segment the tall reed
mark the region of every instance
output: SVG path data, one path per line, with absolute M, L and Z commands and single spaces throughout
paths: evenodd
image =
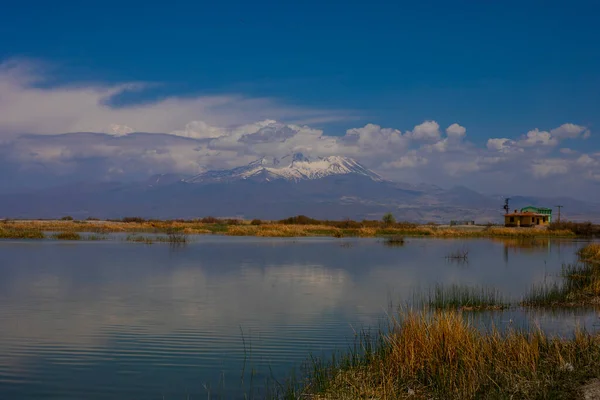
M 600 338 L 578 330 L 571 339 L 550 337 L 538 330 L 529 333 L 511 329 L 503 331 L 492 328 L 486 331 L 479 329 L 461 313 L 445 311 L 430 314 L 425 312 L 407 312 L 394 321 L 390 332 L 382 336 L 383 340 L 379 347 L 347 359 L 352 359 L 351 363 L 342 363 L 335 359 L 328 363 L 315 363 L 315 369 L 304 385 L 303 398 L 316 399 L 400 399 L 404 398 L 421 399 L 541 398 L 566 398 L 576 393 L 580 385 L 591 377 L 600 375 Z

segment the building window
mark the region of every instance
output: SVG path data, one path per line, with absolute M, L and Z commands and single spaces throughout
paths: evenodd
M 513 223 L 515 222 L 515 218 L 514 217 L 510 217 L 510 222 Z

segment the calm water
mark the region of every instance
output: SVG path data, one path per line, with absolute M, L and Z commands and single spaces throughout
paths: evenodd
M 0 399 L 205 399 L 209 397 L 239 398 L 252 387 L 260 386 L 267 376 L 285 377 L 311 354 L 324 354 L 351 344 L 354 331 L 380 324 L 390 306 L 411 299 L 415 290 L 431 288 L 436 282 L 493 286 L 517 300 L 536 282 L 554 279 L 563 263 L 575 260 L 575 251 L 584 243 L 572 241 L 538 241 L 535 246 L 521 247 L 517 242 L 493 240 L 454 240 L 410 239 L 404 247 L 390 248 L 376 240 L 306 239 L 289 240 L 203 236 L 183 248 L 173 248 L 166 244 L 143 245 L 118 241 L 69 243 L 53 241 L 0 242 Z M 513 318 L 524 324 L 535 323 L 550 331 L 568 335 L 576 324 L 599 330 L 598 312 L 532 313 L 513 311 L 495 317 L 499 325 Z M 443 256 L 459 248 L 469 249 L 469 263 L 449 263 Z M 251 383 L 248 375 L 252 367 L 256 372 Z M 247 362 L 243 384 L 244 358 Z

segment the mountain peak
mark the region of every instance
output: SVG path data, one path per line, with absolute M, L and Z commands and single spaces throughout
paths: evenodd
M 190 183 L 229 182 L 240 180 L 267 181 L 281 180 L 290 181 L 314 180 L 336 175 L 358 175 L 366 177 L 374 181 L 384 181 L 379 175 L 363 166 L 353 159 L 340 156 L 329 156 L 312 160 L 301 153 L 295 153 L 291 155 L 292 162 L 284 167 L 279 167 L 280 162 L 276 159 L 271 163 L 264 157 L 250 163 L 246 166 L 239 167 L 228 170 L 210 171 L 197 175 L 186 181 Z

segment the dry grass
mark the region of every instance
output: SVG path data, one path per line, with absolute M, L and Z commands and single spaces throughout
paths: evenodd
M 546 237 L 574 237 L 573 233 L 568 230 L 554 230 L 519 228 L 483 228 L 479 230 L 466 230 L 458 228 L 446 228 L 429 225 L 404 224 L 400 223 L 386 226 L 367 223 L 335 222 L 315 224 L 295 224 L 273 223 L 263 221 L 259 224 L 237 220 L 212 222 L 208 223 L 200 220 L 188 221 L 147 221 L 135 218 L 129 222 L 115 221 L 93 221 L 43 220 L 9 221 L 2 223 L 3 229 L 13 232 L 24 231 L 41 231 L 112 233 L 122 232 L 135 233 L 165 233 L 174 229 L 189 235 L 210 233 L 237 236 L 296 237 L 311 236 L 320 236 L 343 237 L 351 236 L 364 237 L 415 236 L 425 236 L 445 238 L 500 237 L 525 238 Z
M 386 246 L 399 247 L 404 245 L 405 244 L 405 240 L 403 236 L 390 236 L 385 239 L 384 243 Z
M 483 332 L 479 330 L 459 313 L 445 311 L 430 315 L 423 312 L 405 314 L 401 320 L 395 321 L 391 334 L 386 335 L 380 348 L 367 352 L 346 367 L 331 365 L 327 371 L 318 370 L 318 387 L 309 378 L 304 397 L 315 399 L 492 399 L 572 398 L 577 395 L 578 388 L 589 379 L 600 375 L 600 337 L 577 331 L 572 339 L 551 338 L 538 331 L 527 333 L 511 330 L 503 333 L 497 330 Z
M 550 230 L 535 228 L 519 228 L 497 227 L 493 227 L 486 230 L 485 232 L 487 236 L 498 237 L 518 237 L 522 238 L 545 237 L 574 237 L 575 235 L 571 230 Z
M 510 303 L 507 299 L 503 297 L 499 291 L 493 288 L 487 287 L 473 287 L 462 285 L 453 284 L 448 286 L 438 284 L 433 288 L 428 291 L 427 296 L 423 295 L 421 300 L 417 298 L 418 304 L 423 305 L 425 309 L 440 310 L 484 311 L 495 310 L 501 310 L 509 307 Z
M 561 274 L 562 282 L 533 286 L 530 292 L 523 300 L 522 305 L 526 306 L 541 307 L 560 307 L 594 305 L 600 305 L 600 244 L 588 244 L 578 251 L 579 262 L 571 265 L 564 265 Z
M 53 235 L 54 238 L 58 240 L 64 240 L 77 241 L 82 239 L 81 235 L 79 233 L 73 232 L 63 232 Z
M 44 233 L 40 230 L 31 228 L 25 229 L 16 229 L 11 226 L 7 226 L 4 223 L 0 228 L 0 239 L 44 239 L 45 237 Z
M 579 252 L 579 256 L 581 260 L 585 262 L 600 263 L 600 244 L 596 243 L 592 243 L 585 246 Z

